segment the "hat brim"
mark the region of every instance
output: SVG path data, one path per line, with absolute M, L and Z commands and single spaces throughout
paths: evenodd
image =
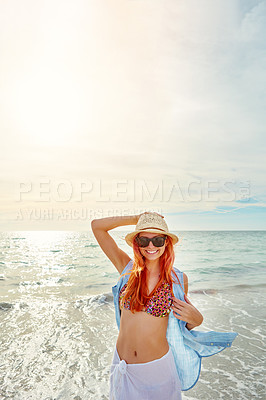
M 162 231 L 162 230 L 154 228 L 155 229 L 149 229 L 137 230 L 126 235 L 125 238 L 126 243 L 130 246 L 133 247 L 133 240 L 135 236 L 139 233 L 146 233 L 144 232 L 153 233 L 157 233 L 166 235 L 171 237 L 173 241 L 173 245 L 177 243 L 179 240 L 179 238 L 174 234 Z

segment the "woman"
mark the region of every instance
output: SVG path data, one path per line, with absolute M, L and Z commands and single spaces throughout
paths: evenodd
M 178 237 L 169 231 L 163 216 L 156 213 L 145 212 L 139 215 L 120 217 L 111 217 L 93 220 L 91 226 L 96 239 L 102 249 L 121 275 L 118 284 L 112 288 L 114 296 L 116 319 L 119 331 L 111 367 L 110 382 L 110 399 L 123 400 L 147 399 L 152 400 L 176 400 L 181 399 L 181 390 L 187 390 L 195 384 L 199 375 L 201 357 L 215 354 L 230 345 L 236 334 L 232 333 L 204 332 L 198 332 L 190 333 L 193 328 L 200 325 L 203 320 L 201 313 L 195 308 L 187 298 L 188 286 L 188 278 L 184 273 L 173 267 L 174 259 L 174 246 L 178 241 Z M 128 244 L 133 247 L 134 255 L 134 261 L 122 250 L 118 247 L 108 231 L 117 227 L 136 224 L 135 231 L 126 235 L 125 239 Z

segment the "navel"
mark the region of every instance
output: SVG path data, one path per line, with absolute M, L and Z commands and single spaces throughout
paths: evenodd
M 137 352 L 135 351 L 134 350 L 134 355 L 137 356 Z

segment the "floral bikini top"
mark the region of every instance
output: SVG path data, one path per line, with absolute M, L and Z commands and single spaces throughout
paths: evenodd
M 170 285 L 168 282 L 164 281 L 156 290 L 153 295 L 149 300 L 146 305 L 143 311 L 156 317 L 167 317 L 171 310 L 172 300 L 172 295 Z M 123 303 L 122 302 L 126 290 L 127 283 L 121 288 L 119 297 L 120 309 Z M 130 298 L 128 298 L 124 305 L 124 308 L 130 310 Z

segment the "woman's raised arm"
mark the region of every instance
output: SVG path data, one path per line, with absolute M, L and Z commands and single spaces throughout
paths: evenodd
M 129 216 L 116 216 L 97 219 L 92 220 L 91 225 L 92 231 L 95 237 L 101 248 L 106 255 L 114 265 L 120 274 L 121 274 L 123 270 L 130 260 L 130 257 L 123 250 L 119 248 L 114 240 L 107 231 L 116 228 L 120 226 L 131 225 L 136 225 L 138 221 L 140 215 L 131 215 Z

